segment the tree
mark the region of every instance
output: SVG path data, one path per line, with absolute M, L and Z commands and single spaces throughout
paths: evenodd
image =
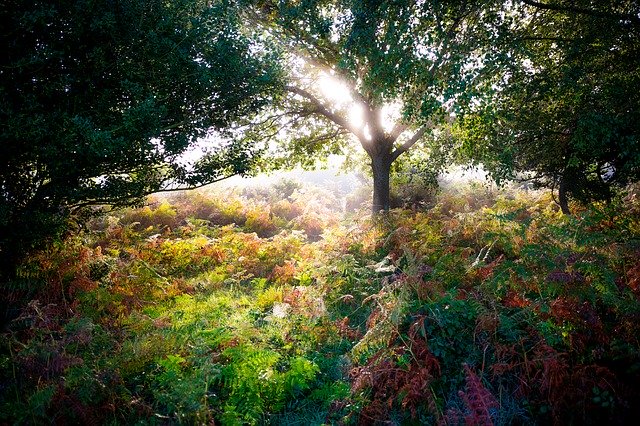
M 272 113 L 260 122 L 247 123 L 247 136 L 258 139 L 268 137 L 280 140 L 285 149 L 288 162 L 308 163 L 319 156 L 343 151 L 354 138 L 368 156 L 373 177 L 373 212 L 390 208 L 390 174 L 392 164 L 404 153 L 425 139 L 438 123 L 448 118 L 453 110 L 452 101 L 466 90 L 478 71 L 472 64 L 474 46 L 477 38 L 487 37 L 483 29 L 473 28 L 473 22 L 483 10 L 482 3 L 401 0 L 397 1 L 378 1 L 318 0 L 284 1 L 261 0 L 248 2 L 245 18 L 283 52 L 289 74 L 289 82 L 286 87 L 287 95 Z M 322 80 L 333 79 L 342 95 L 338 97 L 322 89 Z M 361 112 L 360 124 L 351 117 L 355 109 Z
M 188 164 L 180 158 L 189 148 L 216 129 L 222 132 L 235 120 L 254 113 L 277 96 L 279 71 L 274 61 L 258 49 L 258 45 L 241 33 L 234 8 L 227 1 L 171 0 L 74 0 L 22 2 L 6 1 L 0 11 L 2 54 L 0 58 L 0 256 L 9 267 L 16 255 L 60 231 L 70 214 L 85 206 L 99 204 L 126 205 L 138 202 L 147 194 L 160 190 L 199 186 L 250 169 L 254 160 L 254 147 L 228 141 L 196 164 Z
M 640 22 L 637 2 L 615 0 L 597 3 L 588 1 L 556 2 L 523 1 L 508 12 L 518 16 L 517 25 L 507 30 L 496 44 L 504 53 L 503 61 L 495 69 L 494 78 L 485 80 L 484 98 L 477 97 L 459 124 L 460 133 L 464 137 L 467 154 L 479 161 L 500 180 L 524 176 L 540 185 L 557 189 L 559 203 L 564 213 L 570 213 L 568 204 L 570 197 L 582 202 L 610 199 L 616 189 L 640 178 Z

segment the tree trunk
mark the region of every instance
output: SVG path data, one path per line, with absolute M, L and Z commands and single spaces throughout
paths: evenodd
M 568 197 L 566 189 L 566 176 L 562 176 L 559 183 L 558 194 L 559 199 L 558 202 L 559 205 L 563 214 L 567 215 L 571 214 L 568 204 Z
M 390 153 L 386 153 L 377 153 L 371 157 L 372 162 L 371 163 L 373 174 L 373 193 L 372 214 L 377 214 L 381 211 L 388 211 L 390 207 L 390 173 L 391 165 L 393 161 Z

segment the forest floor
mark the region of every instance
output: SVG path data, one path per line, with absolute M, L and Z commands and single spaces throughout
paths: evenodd
M 632 195 L 609 204 L 577 208 L 573 216 L 563 216 L 547 192 L 489 189 L 477 184 L 448 188 L 414 209 L 397 209 L 374 221 L 352 201 L 325 190 L 283 181 L 270 188 L 190 192 L 167 198 L 151 198 L 147 207 L 112 212 L 92 220 L 89 226 L 51 248 L 35 254 L 19 267 L 17 279 L 2 290 L 4 299 L 14 303 L 13 319 L 2 331 L 0 343 L 0 424 L 280 424 L 285 425 L 356 424 L 626 424 L 640 414 L 640 202 Z

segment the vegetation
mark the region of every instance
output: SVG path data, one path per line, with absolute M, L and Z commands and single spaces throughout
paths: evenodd
M 436 174 L 456 159 L 483 165 L 498 182 L 519 177 L 556 190 L 564 212 L 568 214 L 569 197 L 581 201 L 610 199 L 617 190 L 640 177 L 638 113 L 640 86 L 640 23 L 635 2 L 614 0 L 595 5 L 590 1 L 548 3 L 532 1 L 491 1 L 471 2 L 449 1 L 261 1 L 247 1 L 246 19 L 268 36 L 287 72 L 284 97 L 273 105 L 262 119 L 248 123 L 248 141 L 263 138 L 280 140 L 283 158 L 270 158 L 271 163 L 312 165 L 329 153 L 352 153 L 354 142 L 362 148 L 373 182 L 373 212 L 391 207 L 390 182 L 394 162 L 404 162 L 407 150 L 422 151 L 422 169 Z M 446 122 L 453 122 L 453 138 L 448 137 Z
M 567 214 L 569 196 L 582 201 L 609 199 L 639 176 L 638 133 L 638 40 L 640 24 L 632 2 L 612 0 L 609 9 L 591 7 L 590 1 L 569 5 L 534 2 L 383 1 L 377 2 L 309 0 L 301 1 L 130 1 L 113 4 L 103 0 L 69 0 L 54 4 L 10 2 L 1 12 L 6 28 L 1 39 L 7 53 L 1 63 L 0 216 L 0 275 L 10 275 L 16 261 L 31 248 L 50 240 L 66 230 L 70 216 L 82 223 L 88 204 L 133 205 L 152 192 L 196 187 L 237 174 L 247 174 L 257 169 L 313 165 L 331 153 L 350 153 L 354 140 L 363 148 L 373 180 L 373 212 L 391 208 L 390 183 L 394 162 L 412 162 L 404 153 L 421 145 L 420 168 L 429 177 L 452 163 L 454 157 L 485 165 L 499 181 L 528 173 L 540 184 L 558 188 L 560 205 Z M 207 153 L 191 163 L 183 155 L 197 144 Z
M 420 146 L 430 155 L 424 166 L 432 172 L 439 172 L 445 165 L 443 159 L 434 154 L 439 151 L 431 133 L 440 124 L 452 118 L 452 104 L 480 73 L 474 67 L 467 68 L 477 55 L 474 50 L 488 44 L 485 27 L 469 24 L 493 7 L 488 4 L 412 0 L 388 2 L 307 0 L 303 1 L 246 1 L 248 20 L 271 39 L 274 48 L 281 51 L 280 60 L 288 71 L 283 99 L 271 106 L 266 118 L 247 123 L 249 140 L 264 138 L 279 140 L 282 153 L 269 161 L 276 165 L 289 164 L 314 165 L 318 157 L 323 158 L 329 153 L 352 154 L 354 140 L 364 152 L 373 183 L 372 211 L 389 210 L 391 205 L 390 188 L 392 165 L 406 152 L 415 146 Z
M 251 168 L 255 147 L 228 142 L 194 165 L 178 160 L 197 140 L 217 130 L 224 130 L 238 118 L 254 113 L 277 95 L 277 66 L 265 55 L 252 54 L 254 42 L 241 34 L 234 10 L 223 2 L 192 1 L 145 1 L 66 0 L 54 3 L 10 1 L 0 11 L 3 27 L 0 41 L 4 52 L 0 65 L 0 118 L 2 125 L 0 136 L 0 274 L 11 268 L 17 257 L 63 231 L 70 216 L 78 216 L 83 206 L 100 204 L 127 205 L 138 202 L 150 193 L 177 186 L 190 187 L 208 183 Z
M 576 1 L 550 8 L 539 2 L 523 1 L 527 5 L 516 14 L 518 24 L 504 29 L 502 37 L 496 41 L 497 49 L 504 57 L 493 65 L 494 74 L 483 81 L 484 87 L 473 100 L 466 117 L 457 123 L 468 155 L 484 165 L 498 179 L 510 179 L 519 176 L 558 191 L 558 199 L 565 213 L 569 213 L 568 201 L 574 199 L 585 202 L 610 199 L 618 189 L 640 178 L 639 124 L 640 98 L 640 19 L 637 15 L 637 5 L 624 1 L 599 2 L 596 9 L 591 2 Z
M 638 414 L 634 399 L 639 394 L 640 350 L 637 338 L 640 324 L 639 206 L 633 194 L 610 205 L 594 204 L 565 217 L 545 192 L 499 191 L 482 186 L 454 187 L 432 198 L 428 211 L 392 210 L 381 224 L 361 212 L 337 213 L 343 203 L 328 191 L 283 181 L 272 189 L 225 190 L 224 195 L 213 192 L 184 193 L 167 199 L 153 198 L 145 208 L 113 212 L 90 223 L 87 230 L 25 261 L 5 295 L 10 300 L 32 300 L 3 331 L 0 353 L 1 420 L 10 423 L 67 423 L 374 424 L 447 424 L 624 423 Z
M 443 425 L 580 424 L 628 424 L 640 416 L 640 227 L 640 17 L 636 0 L 461 1 L 457 0 L 68 0 L 23 2 L 7 0 L 0 9 L 0 269 L 0 424 L 299 424 L 308 425 L 431 424 Z M 234 176 L 331 162 L 340 154 L 349 168 L 366 170 L 361 187 L 344 192 L 335 180 L 317 187 L 286 179 L 271 186 L 204 186 Z M 442 174 L 453 166 L 478 167 L 497 183 L 448 184 Z

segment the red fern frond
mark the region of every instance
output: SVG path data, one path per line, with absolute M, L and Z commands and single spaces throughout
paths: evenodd
M 499 408 L 499 404 L 493 395 L 483 384 L 481 380 L 471 368 L 465 364 L 464 368 L 466 376 L 466 392 L 460 391 L 459 394 L 465 405 L 468 411 L 465 416 L 465 424 L 470 425 L 493 425 L 491 413 Z

